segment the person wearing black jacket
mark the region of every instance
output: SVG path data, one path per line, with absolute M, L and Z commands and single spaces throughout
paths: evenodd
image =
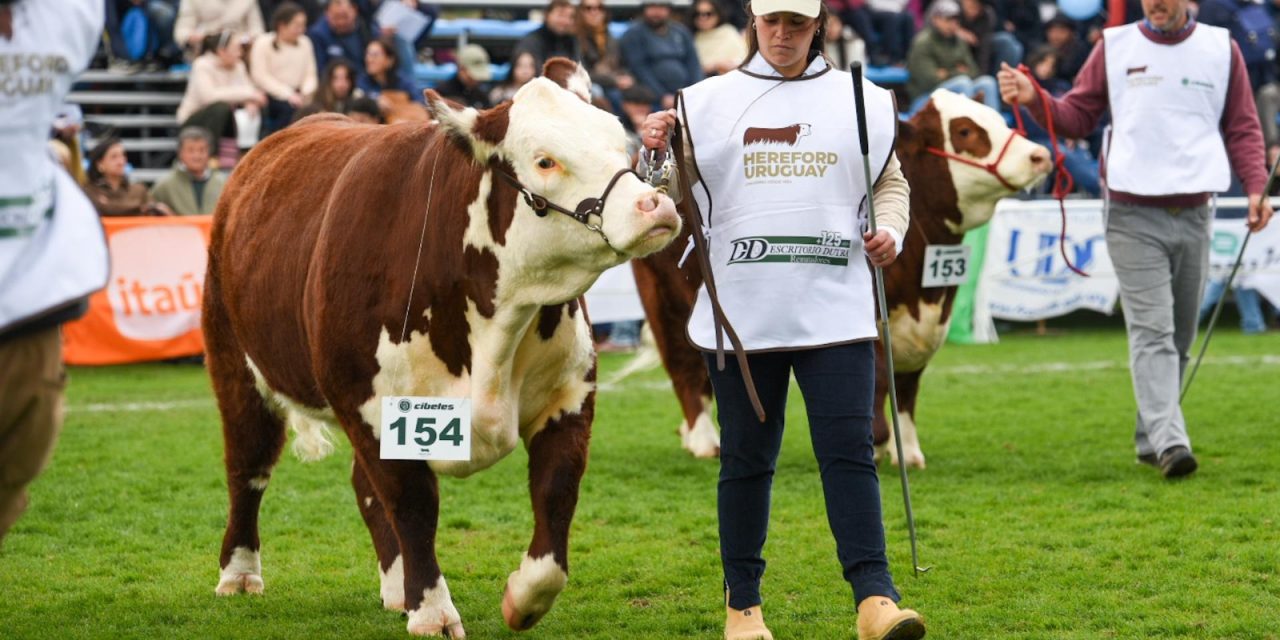
M 582 61 L 582 52 L 581 45 L 574 31 L 575 23 L 575 5 L 569 0 L 551 0 L 545 11 L 544 24 L 524 37 L 515 45 L 512 55 L 513 59 L 521 53 L 528 52 L 534 56 L 535 66 L 539 73 L 547 59 L 558 56 L 577 61 Z

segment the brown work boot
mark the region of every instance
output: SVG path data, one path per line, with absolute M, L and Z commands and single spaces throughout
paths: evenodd
M 922 617 L 916 611 L 900 609 L 890 598 L 880 596 L 872 596 L 863 600 L 858 607 L 857 631 L 859 640 L 917 640 L 925 636 L 925 628 Z
M 761 607 L 757 605 L 743 610 L 739 610 L 726 606 L 725 640 L 773 640 L 773 636 L 764 623 Z

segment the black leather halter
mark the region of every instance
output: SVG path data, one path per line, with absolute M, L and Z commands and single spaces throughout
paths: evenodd
M 638 175 L 632 168 L 624 168 L 615 173 L 599 198 L 587 198 L 581 201 L 573 211 L 552 202 L 544 196 L 536 193 L 524 185 L 513 175 L 504 170 L 494 169 L 495 173 L 503 178 L 522 194 L 526 203 L 532 208 L 539 217 L 545 217 L 549 209 L 565 214 L 600 235 L 607 243 L 609 242 L 602 229 L 602 217 L 607 198 L 618 181 L 626 174 Z M 593 224 L 590 219 L 593 215 L 601 218 L 601 224 Z

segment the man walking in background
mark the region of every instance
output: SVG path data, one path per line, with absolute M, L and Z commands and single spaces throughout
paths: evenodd
M 1044 124 L 1046 110 L 1051 111 L 1059 136 L 1086 137 L 1108 110 L 1113 122 L 1103 178 L 1109 194 L 1106 241 L 1118 277 L 1129 342 L 1131 376 L 1138 409 L 1134 436 L 1138 462 L 1158 466 L 1165 478 L 1183 477 L 1197 469 L 1180 403 L 1181 379 L 1196 332 L 1197 312 L 1207 275 L 1212 214 L 1208 204 L 1211 194 L 1228 190 L 1233 168 L 1249 196 L 1248 227 L 1255 231 L 1263 229 L 1273 213 L 1262 192 L 1267 178 L 1262 137 L 1244 58 L 1225 29 L 1197 23 L 1188 13 L 1188 0 L 1142 0 L 1143 21 L 1108 29 L 1081 69 L 1071 92 L 1042 105 L 1027 77 L 1005 64 L 999 74 L 1000 92 L 1006 103 L 1027 106 L 1035 120 Z

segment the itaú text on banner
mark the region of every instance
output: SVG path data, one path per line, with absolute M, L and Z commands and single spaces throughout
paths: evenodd
M 96 365 L 149 361 L 202 354 L 204 346 L 200 320 L 211 216 L 184 216 L 176 217 L 102 218 L 107 235 L 111 268 L 108 286 L 91 297 L 89 311 L 84 318 L 64 326 L 64 361 L 69 364 Z
M 986 256 L 974 304 L 983 306 L 992 317 L 1018 321 L 1030 321 L 1059 316 L 1081 308 L 1110 314 L 1115 308 L 1119 285 L 1106 247 L 1102 200 L 1067 200 L 1067 254 L 1075 265 L 1090 275 L 1087 279 L 1072 273 L 1065 265 L 1057 242 L 1061 231 L 1061 215 L 1056 201 L 1023 201 L 1007 199 L 1000 202 L 990 224 Z M 1237 280 L 1238 285 L 1256 288 L 1273 301 L 1280 303 L 1280 225 L 1272 224 L 1250 240 Z M 1244 218 L 1247 202 L 1244 198 L 1220 198 L 1213 223 L 1210 259 L 1210 279 L 1225 278 L 1233 265 L 1246 232 Z

